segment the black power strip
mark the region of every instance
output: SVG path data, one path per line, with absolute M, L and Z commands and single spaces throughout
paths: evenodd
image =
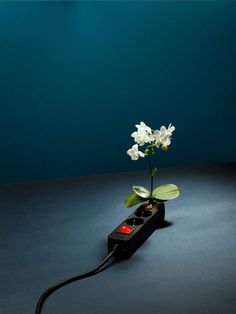
M 114 246 L 119 246 L 115 253 L 114 256 L 125 258 L 129 258 L 145 241 L 156 229 L 164 224 L 165 212 L 165 207 L 164 203 L 160 203 L 153 206 L 149 206 L 152 208 L 146 208 L 142 205 L 116 228 L 108 237 L 108 251 L 109 253 L 113 250 Z
M 165 207 L 163 202 L 159 204 L 154 202 L 146 206 L 142 205 L 132 214 L 117 227 L 108 237 L 108 249 L 109 253 L 107 257 L 98 265 L 91 270 L 73 277 L 65 280 L 54 285 L 45 290 L 41 295 L 37 303 L 35 314 L 41 314 L 43 305 L 48 296 L 60 288 L 75 281 L 97 274 L 103 267 L 111 258 L 112 256 L 125 258 L 129 258 L 145 241 L 156 229 L 164 224 L 165 212 Z

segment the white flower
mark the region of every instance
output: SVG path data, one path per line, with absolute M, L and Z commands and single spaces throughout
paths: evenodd
M 142 152 L 138 150 L 138 145 L 136 144 L 134 144 L 127 152 L 128 155 L 130 156 L 132 160 L 138 160 L 140 156 L 141 157 L 145 157 L 145 154 Z
M 169 125 L 167 129 L 166 128 L 165 126 L 161 126 L 160 131 L 158 131 L 158 137 L 157 135 L 159 144 L 160 146 L 160 144 L 166 147 L 170 145 L 171 143 L 171 139 L 172 133 L 175 129 L 175 127 L 170 124 Z
M 147 125 L 143 122 L 140 122 L 139 126 L 137 123 L 136 128 L 138 129 L 137 131 L 132 133 L 131 136 L 132 137 L 133 137 L 135 142 L 142 146 L 146 143 L 150 143 L 152 141 L 151 137 L 152 131 L 150 127 L 146 126 Z
M 154 142 L 154 146 L 158 147 L 157 148 L 159 147 L 161 143 L 160 138 L 160 132 L 159 130 L 155 130 L 150 137 L 152 142 Z
M 144 131 L 145 131 L 150 134 L 152 134 L 152 132 L 151 128 L 147 126 L 144 122 L 140 122 L 140 125 L 136 124 L 138 125 L 135 125 L 138 130 L 138 132 L 141 131 L 139 132 Z
M 141 146 L 142 146 L 146 143 L 150 143 L 151 141 L 150 135 L 145 132 L 147 131 L 137 131 L 139 132 L 134 132 L 130 135 L 133 137 L 135 142 L 139 144 Z

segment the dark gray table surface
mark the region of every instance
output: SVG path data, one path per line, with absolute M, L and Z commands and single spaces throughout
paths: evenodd
M 190 314 L 236 314 L 236 179 L 236 163 L 216 166 L 207 167 L 160 169 L 157 179 L 158 183 L 176 183 L 181 189 L 181 196 L 177 199 L 166 203 L 166 220 L 172 223 L 169 227 L 157 230 L 129 260 L 113 262 L 102 272 L 96 275 L 62 288 L 49 297 L 43 309 L 43 314 L 91 314 L 98 313 L 111 314 L 134 313 L 167 314 L 171 313 Z M 0 314 L 33 314 L 38 295 L 47 287 L 61 280 L 87 270 L 100 262 L 107 253 L 107 235 L 136 208 L 126 209 L 123 205 L 123 200 L 129 193 L 132 185 L 148 185 L 148 175 L 144 172 L 83 177 L 67 180 L 5 185 L 0 185 Z

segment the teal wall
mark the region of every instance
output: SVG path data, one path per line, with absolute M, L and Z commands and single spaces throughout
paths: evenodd
M 142 169 L 146 167 L 145 160 L 132 162 L 125 152 L 133 144 L 129 134 L 134 130 L 134 124 L 142 120 L 154 128 L 170 122 L 176 126 L 173 145 L 167 153 L 162 152 L 158 162 L 160 167 L 211 163 L 235 160 L 236 154 L 235 142 L 236 72 L 236 2 L 217 1 L 160 2 L 0 2 L 0 148 L 0 183 L 30 180 L 60 178 L 81 175 Z

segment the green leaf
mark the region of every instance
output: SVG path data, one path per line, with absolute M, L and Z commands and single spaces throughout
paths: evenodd
M 178 197 L 180 193 L 179 189 L 176 185 L 172 184 L 164 184 L 166 185 L 161 185 L 155 189 L 154 190 L 152 194 L 153 197 L 159 200 L 170 200 Z
M 137 195 L 136 193 L 132 192 L 127 198 L 124 202 L 124 203 L 126 207 L 131 207 L 139 203 L 141 203 L 145 201 L 147 199 L 144 199 Z
M 141 197 L 146 199 L 150 197 L 151 196 L 151 192 L 149 190 L 142 186 L 133 186 L 133 189 L 136 194 Z

